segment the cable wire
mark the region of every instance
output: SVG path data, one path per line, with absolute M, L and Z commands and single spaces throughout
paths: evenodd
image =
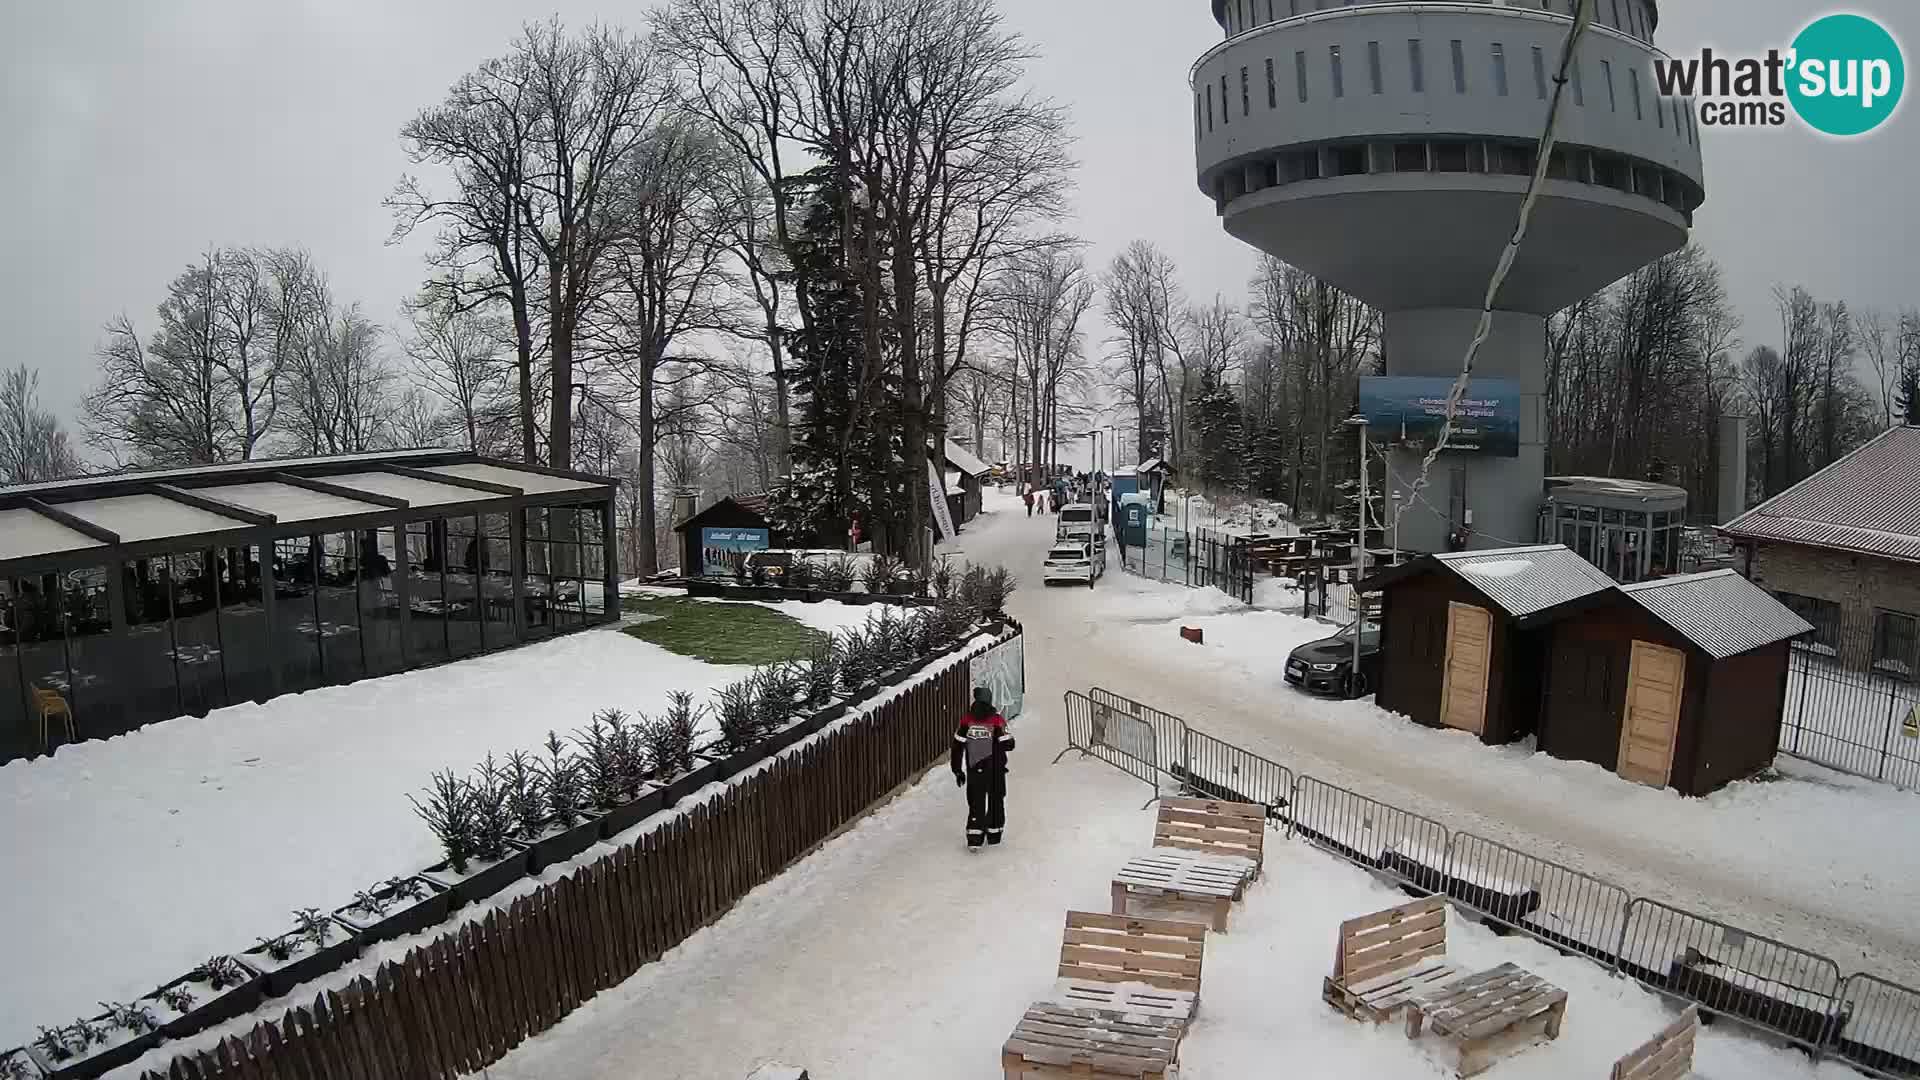
M 1407 502 L 1395 510 L 1394 521 L 1397 526 L 1401 514 L 1426 485 L 1431 468 L 1447 445 L 1461 400 L 1469 384 L 1479 349 L 1490 335 L 1495 301 L 1515 261 L 1549 170 L 1563 99 L 1578 44 L 1593 21 L 1595 0 L 1580 0 L 1563 47 L 1544 131 L 1537 146 L 1537 161 L 1519 210 L 1516 226 L 1490 279 L 1474 336 L 1467 349 L 1461 372 L 1450 389 L 1439 437 L 1423 459 L 1420 471 L 1409 489 Z

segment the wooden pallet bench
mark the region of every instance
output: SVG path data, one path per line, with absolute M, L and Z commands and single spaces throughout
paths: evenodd
M 1533 1041 L 1542 1034 L 1549 1040 L 1559 1037 L 1568 994 L 1544 979 L 1513 964 L 1507 963 L 1407 996 L 1406 1034 L 1409 1039 L 1419 1038 L 1423 1025 L 1450 1047 L 1456 1056 L 1456 1076 L 1464 1078 L 1480 1074 L 1510 1051 Z
M 1205 798 L 1169 797 L 1159 801 L 1152 850 L 1128 862 L 1112 880 L 1112 913 L 1126 915 L 1130 895 L 1141 894 L 1158 900 L 1199 906 L 1208 912 L 1214 930 L 1225 930 L 1228 905 L 1242 897 L 1246 884 L 1260 875 L 1264 851 L 1267 807 L 1257 804 Z
M 1070 911 L 1066 917 L 1054 1000 L 1063 1005 L 1139 1014 L 1186 1022 L 1198 1009 L 1207 927 L 1194 923 Z
M 1679 1018 L 1651 1039 L 1615 1062 L 1610 1074 L 1610 1080 L 1679 1080 L 1691 1074 L 1695 1040 L 1699 1026 L 1698 1006 L 1689 1005 Z
M 1239 856 L 1213 856 L 1173 850 L 1161 850 L 1129 860 L 1111 881 L 1113 914 L 1126 915 L 1130 897 L 1143 896 L 1165 905 L 1198 906 L 1208 913 L 1212 930 L 1226 931 L 1230 904 L 1242 898 L 1246 884 L 1258 867 L 1251 859 Z
M 1463 973 L 1446 959 L 1446 898 L 1437 895 L 1342 922 L 1339 931 L 1332 974 L 1323 981 L 1323 999 L 1334 1009 L 1356 1020 L 1382 1022 L 1404 1007 L 1412 994 L 1439 988 L 1459 978 Z
M 1122 1077 L 1131 1080 L 1166 1080 L 1175 1060 L 1184 1023 L 1166 1018 L 1038 1003 L 1030 1007 L 1002 1049 L 1003 1080 L 1041 1080 L 1058 1077 Z

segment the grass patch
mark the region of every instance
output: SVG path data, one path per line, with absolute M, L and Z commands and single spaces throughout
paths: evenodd
M 624 627 L 623 632 L 679 654 L 715 664 L 756 665 L 798 659 L 810 654 L 827 636 L 786 615 L 757 604 L 701 601 L 681 598 L 629 597 L 622 599 L 623 612 L 653 616 L 651 620 Z

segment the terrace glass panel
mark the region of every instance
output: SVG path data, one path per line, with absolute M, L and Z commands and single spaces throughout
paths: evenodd
M 406 666 L 400 634 L 399 603 L 395 569 L 399 562 L 395 545 L 397 533 L 394 528 L 363 530 L 358 536 L 361 577 L 358 588 L 361 629 L 367 674 L 385 674 L 403 670 Z
M 448 553 L 453 562 L 446 575 L 449 656 L 462 657 L 476 654 L 483 649 L 481 587 L 489 557 L 477 531 L 477 518 L 468 516 L 445 519 Z
M 169 657 L 178 672 L 181 712 L 198 716 L 228 703 L 225 684 L 222 637 L 218 623 L 217 565 L 212 551 L 176 553 L 168 557 L 174 644 Z
M 447 602 L 443 572 L 447 539 L 440 521 L 417 521 L 404 525 L 406 544 L 405 571 L 408 577 L 410 628 L 407 645 L 410 663 L 416 665 L 444 660 L 448 654 L 448 635 Z
M 43 748 L 38 732 L 38 721 L 29 708 L 21 681 L 19 624 L 15 607 L 16 585 L 13 580 L 0 578 L 0 762 L 41 752 Z
M 276 607 L 274 633 L 277 653 L 282 667 L 283 689 L 289 692 L 303 691 L 326 685 L 319 640 L 312 630 L 319 620 L 317 592 L 322 554 L 314 545 L 311 536 L 280 538 L 275 544 Z
M 305 628 L 318 640 L 326 683 L 331 684 L 347 683 L 365 676 L 366 671 L 359 615 L 359 537 L 353 533 L 329 533 L 320 538 L 321 561 L 319 582 L 316 590 L 318 618 Z
M 524 563 L 527 580 L 523 583 L 526 633 L 530 639 L 549 636 L 554 630 L 553 596 L 551 586 L 554 555 L 551 538 L 554 522 L 563 512 L 557 508 L 531 507 L 524 511 Z
M 63 574 L 67 620 L 68 684 L 62 692 L 72 710 L 78 735 L 82 738 L 105 738 L 126 732 L 148 718 L 130 716 L 127 704 L 131 666 L 125 663 L 128 647 L 125 638 L 115 635 L 108 595 L 108 570 L 104 567 L 85 567 Z
M 482 564 L 484 635 L 485 647 L 491 650 L 512 646 L 517 640 L 513 616 L 512 554 L 509 515 L 505 513 L 488 513 L 480 516 L 481 539 L 484 550 Z
M 169 563 L 165 556 L 126 563 L 122 574 L 127 626 L 122 635 L 122 667 L 129 685 L 125 698 L 134 716 L 143 723 L 175 716 L 181 712 L 177 667 L 173 658 L 174 639 L 168 582 Z
M 266 621 L 261 578 L 261 547 L 247 546 L 223 549 L 224 564 L 218 589 L 220 639 L 229 702 L 264 701 L 274 693 L 274 635 Z

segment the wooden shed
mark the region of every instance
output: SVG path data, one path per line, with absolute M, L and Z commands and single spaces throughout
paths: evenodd
M 1425 725 L 1467 730 L 1491 745 L 1511 742 L 1536 731 L 1550 625 L 1587 598 L 1615 587 L 1609 578 L 1561 544 L 1429 555 L 1378 573 L 1360 583 L 1361 591 L 1380 594 L 1381 654 L 1376 703 Z
M 981 512 L 985 478 L 991 471 L 991 467 L 963 447 L 950 440 L 944 440 L 943 454 L 945 462 L 947 494 L 951 513 L 957 526 L 963 526 Z
M 770 548 L 771 536 L 768 518 L 730 495 L 672 527 L 679 536 L 681 573 L 682 577 L 731 576 L 748 552 Z
M 1811 625 L 1731 568 L 1628 585 L 1593 597 L 1553 625 L 1538 746 L 1555 757 L 1592 762 L 1637 782 L 1699 796 L 1767 767 L 1777 750 L 1793 638 L 1813 632 Z

